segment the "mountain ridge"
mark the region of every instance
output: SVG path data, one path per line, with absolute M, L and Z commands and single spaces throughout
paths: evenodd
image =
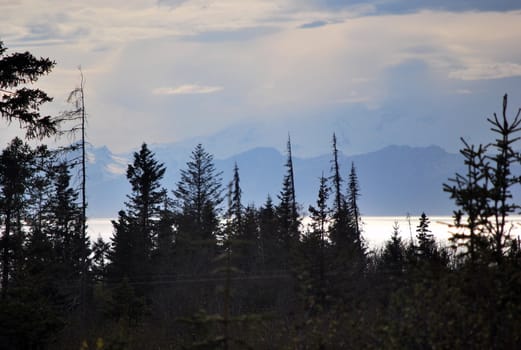
M 442 191 L 442 184 L 457 172 L 463 172 L 463 163 L 460 155 L 447 152 L 438 146 L 415 147 L 404 145 L 390 145 L 379 150 L 366 153 L 347 156 L 339 151 L 339 160 L 343 179 L 347 178 L 352 162 L 357 170 L 361 196 L 359 202 L 362 215 L 418 215 L 424 211 L 430 215 L 451 215 L 453 207 L 448 195 Z M 222 172 L 223 189 L 231 179 L 234 163 L 238 163 L 244 204 L 254 203 L 258 207 L 264 203 L 268 195 L 277 203 L 277 196 L 280 191 L 285 170 L 286 156 L 273 147 L 256 147 L 222 159 L 214 159 L 217 170 Z M 123 209 L 126 195 L 130 193 L 130 187 L 125 176 L 127 164 L 132 161 L 132 153 L 114 154 L 106 146 L 89 149 L 89 161 L 87 171 L 88 198 L 89 206 L 88 211 L 89 217 L 116 217 L 118 210 Z M 318 179 L 323 173 L 327 178 L 330 174 L 331 154 L 310 157 L 293 157 L 297 201 L 301 204 L 302 213 L 306 212 L 309 205 L 315 203 L 318 190 Z M 190 154 L 183 145 L 179 150 L 174 144 L 155 144 L 149 146 L 158 161 L 164 163 L 167 170 L 162 184 L 171 192 L 179 179 L 179 171 L 184 168 Z

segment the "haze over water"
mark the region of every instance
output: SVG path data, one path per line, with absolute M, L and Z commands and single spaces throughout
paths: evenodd
M 416 236 L 416 229 L 418 225 L 418 218 L 414 217 L 407 218 L 406 216 L 368 216 L 362 218 L 363 224 L 363 237 L 369 248 L 374 248 L 382 246 L 384 242 L 392 236 L 394 222 L 398 222 L 400 235 L 405 241 L 408 241 Z M 445 244 L 455 228 L 451 227 L 454 219 L 450 216 L 434 216 L 429 218 L 430 222 L 429 227 L 437 242 Z M 113 233 L 113 227 L 110 218 L 93 218 L 88 221 L 88 232 L 91 239 L 96 240 L 100 235 L 105 241 L 109 241 Z M 513 237 L 521 235 L 521 216 L 511 216 L 512 232 Z
M 363 236 L 367 244 L 371 248 L 380 246 L 392 236 L 394 221 L 398 222 L 401 237 L 406 241 L 415 236 L 419 218 L 413 217 L 408 218 L 404 216 L 368 216 L 362 218 L 363 222 Z M 88 233 L 92 240 L 96 240 L 100 235 L 105 241 L 109 241 L 113 233 L 113 227 L 110 218 L 93 218 L 88 221 Z M 451 216 L 436 216 L 429 217 L 430 223 L 429 227 L 438 242 L 442 243 L 446 242 L 450 235 L 449 231 L 455 229 L 448 227 L 454 222 Z M 515 225 L 515 233 L 519 234 L 521 218 L 517 216 L 512 218 Z

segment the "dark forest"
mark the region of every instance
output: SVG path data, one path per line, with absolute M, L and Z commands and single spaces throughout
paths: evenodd
M 200 144 L 193 149 L 189 161 L 180 170 L 180 181 L 164 189 L 161 184 L 166 168 L 144 142 L 134 155 L 126 173 L 131 189 L 114 222 L 111 241 L 92 240 L 86 233 L 86 218 L 85 115 L 82 85 L 71 92 L 72 110 L 55 117 L 40 115 L 40 106 L 53 100 L 44 92 L 31 86 L 38 78 L 51 72 L 56 63 L 47 58 L 36 58 L 27 52 L 8 54 L 0 41 L 0 111 L 2 122 L 18 124 L 25 132 L 24 138 L 14 138 L 0 153 L 0 292 L 0 349 L 453 349 L 516 349 L 521 340 L 521 251 L 519 238 L 512 236 L 509 216 L 519 213 L 521 208 L 513 196 L 514 189 L 521 184 L 519 143 L 520 113 L 508 116 L 506 94 L 501 113 L 490 117 L 490 144 L 474 145 L 462 140 L 461 152 L 467 172 L 453 175 L 440 189 L 455 202 L 453 236 L 447 244 L 437 241 L 430 231 L 428 214 L 420 215 L 411 241 L 400 238 L 398 225 L 389 228 L 389 238 L 381 248 L 365 245 L 358 200 L 362 193 L 354 163 L 346 175 L 340 171 L 336 136 L 332 134 L 330 168 L 317 175 L 315 204 L 303 209 L 295 192 L 291 140 L 287 140 L 287 160 L 279 194 L 258 206 L 241 201 L 240 164 L 235 165 L 232 179 L 224 179 L 214 166 L 212 154 Z M 57 149 L 44 144 L 49 136 L 65 138 L 73 133 L 81 140 Z M 303 213 L 309 213 L 309 226 L 302 225 Z

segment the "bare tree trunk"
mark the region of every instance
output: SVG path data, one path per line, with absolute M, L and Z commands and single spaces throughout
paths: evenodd
M 86 198 L 86 161 L 85 138 L 85 131 L 86 115 L 85 110 L 84 87 L 84 76 L 80 68 L 81 81 L 79 90 L 81 102 L 81 166 L 82 179 L 81 186 L 82 200 L 81 229 L 82 244 L 81 265 L 82 266 L 80 299 L 81 303 L 82 318 L 85 319 L 86 313 L 86 307 L 87 263 L 86 229 L 86 205 L 87 207 Z
M 1 296 L 2 294 L 2 300 L 6 300 L 7 296 L 9 279 L 9 247 L 10 243 L 9 240 L 10 236 L 11 216 L 11 210 L 9 207 L 6 212 L 5 225 L 5 231 L 3 239 L 2 268 L 2 278 L 1 285 L 2 291 Z

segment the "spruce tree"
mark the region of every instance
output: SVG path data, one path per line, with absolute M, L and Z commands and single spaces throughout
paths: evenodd
M 279 242 L 277 233 L 278 229 L 276 210 L 271 197 L 269 194 L 264 205 L 259 208 L 259 236 L 260 240 L 259 255 L 259 263 L 261 270 L 266 271 L 277 269 L 280 267 L 282 251 Z
M 464 258 L 469 257 L 471 266 L 473 266 L 484 258 L 487 247 L 487 243 L 484 235 L 485 231 L 485 224 L 487 220 L 487 184 L 488 182 L 486 174 L 483 170 L 486 166 L 487 160 L 487 147 L 470 145 L 463 139 L 461 139 L 465 147 L 459 151 L 464 159 L 464 164 L 466 167 L 466 173 L 462 175 L 457 173 L 454 178 L 450 178 L 443 186 L 444 191 L 449 193 L 451 198 L 459 208 L 455 210 L 453 215 L 455 224 L 456 232 L 453 232 L 450 239 L 457 248 L 464 248 L 458 250 L 460 256 Z
M 331 161 L 331 174 L 330 179 L 331 183 L 333 200 L 332 215 L 332 222 L 330 228 L 330 238 L 334 247 L 340 249 L 347 244 L 349 231 L 349 215 L 346 200 L 342 189 L 344 180 L 341 175 L 340 164 L 339 165 L 337 142 L 335 133 L 333 134 L 332 143 L 332 149 L 333 157 Z
M 47 158 L 48 154 L 43 148 L 33 149 L 16 137 L 0 156 L 0 220 L 3 224 L 2 249 L 2 299 L 0 303 L 0 337 L 4 343 L 14 342 L 16 348 L 43 348 L 48 340 L 62 327 L 66 307 L 75 307 L 69 300 L 63 300 L 65 294 L 61 281 L 67 277 L 59 271 L 59 264 L 48 231 L 49 220 L 52 216 L 49 206 L 52 190 L 53 171 L 41 166 L 52 167 Z M 47 173 L 48 179 L 41 175 Z
M 51 198 L 53 195 L 53 183 L 56 178 L 56 165 L 55 167 L 56 157 L 46 146 L 41 146 L 34 150 L 34 156 L 31 165 L 31 176 L 29 182 L 31 185 L 27 187 L 27 202 L 26 222 L 32 232 L 43 232 L 48 225 L 48 220 L 50 220 L 50 206 L 52 202 Z
M 137 245 L 137 240 L 136 236 L 138 230 L 134 219 L 127 214 L 125 210 L 119 210 L 117 219 L 112 221 L 114 233 L 111 239 L 111 248 L 108 254 L 110 262 L 109 266 L 107 267 L 108 277 L 111 281 L 120 281 L 124 278 L 131 279 L 138 279 L 137 273 L 141 271 L 142 264 L 146 264 L 146 262 L 135 260 Z
M 245 243 L 239 249 L 239 256 L 242 257 L 242 262 L 238 266 L 246 273 L 258 272 L 260 260 L 260 236 L 258 212 L 254 205 L 252 204 L 246 206 L 243 216 L 241 235 L 239 239 Z
M 155 270 L 160 274 L 170 274 L 174 272 L 175 262 L 175 248 L 174 244 L 175 240 L 175 231 L 174 227 L 175 223 L 175 216 L 173 210 L 173 201 L 170 199 L 165 190 L 163 202 L 159 215 L 159 220 L 157 224 L 157 247 L 154 256 L 154 262 Z
M 456 174 L 455 178 L 449 180 L 449 184 L 445 184 L 444 188 L 456 202 L 461 209 L 455 213 L 456 226 L 463 227 L 469 230 L 468 236 L 454 236 L 458 239 L 469 240 L 469 245 L 472 253 L 471 260 L 475 261 L 475 243 L 483 243 L 482 236 L 485 237 L 492 252 L 492 258 L 496 264 L 501 264 L 510 244 L 510 230 L 507 218 L 521 207 L 513 201 L 512 195 L 513 188 L 521 182 L 512 168 L 519 166 L 520 160 L 519 154 L 516 149 L 516 143 L 521 139 L 517 134 L 521 129 L 521 108 L 512 120 L 507 119 L 507 95 L 503 96 L 503 109 L 501 118 L 494 113 L 493 117 L 487 119 L 491 126 L 491 130 L 497 137 L 494 142 L 484 146 L 470 146 L 464 141 L 465 148 L 461 151 L 468 169 L 466 175 Z M 464 214 L 468 216 L 467 225 L 461 225 L 461 218 Z
M 361 284 L 356 280 L 362 277 L 362 273 L 365 267 L 365 254 L 360 232 L 360 219 L 357 201 L 359 195 L 359 191 L 355 168 L 352 166 L 347 187 L 347 198 L 343 191 L 343 186 L 344 180 L 341 176 L 336 136 L 333 133 L 332 145 L 333 157 L 331 163 L 331 174 L 330 178 L 332 190 L 333 204 L 332 208 L 331 223 L 329 226 L 329 236 L 331 241 L 333 261 L 332 266 L 335 281 L 332 283 L 335 287 L 337 297 L 344 298 L 354 293 L 354 288 Z M 343 291 L 350 286 L 349 294 Z
M 104 241 L 102 237 L 98 235 L 98 238 L 92 244 L 92 262 L 91 269 L 93 276 L 94 281 L 104 281 L 106 277 L 106 269 L 108 262 L 108 258 L 111 246 L 109 242 Z
M 304 279 L 300 282 L 307 290 L 304 292 L 312 298 L 309 301 L 309 307 L 314 308 L 316 304 L 320 307 L 325 307 L 327 292 L 327 282 L 326 275 L 328 271 L 328 265 L 327 261 L 329 244 L 327 238 L 327 233 L 330 217 L 330 210 L 328 206 L 328 202 L 330 191 L 326 178 L 322 175 L 320 182 L 316 206 L 309 206 L 309 210 L 311 222 L 307 231 L 303 238 L 301 246 L 301 278 Z
M 27 85 L 34 83 L 41 77 L 49 73 L 56 63 L 47 58 L 36 58 L 30 52 L 6 54 L 7 49 L 0 40 L 0 86 L 3 96 L 0 102 L 0 116 L 9 122 L 17 121 L 21 127 L 25 129 L 27 138 L 39 138 L 55 134 L 58 130 L 58 120 L 49 116 L 45 116 L 41 115 L 39 110 L 42 104 L 52 101 L 52 98 L 47 95 L 44 91 L 36 88 L 28 88 Z
M 521 206 L 512 200 L 512 191 L 513 187 L 521 182 L 519 176 L 511 169 L 521 163 L 521 158 L 516 148 L 516 144 L 521 138 L 517 136 L 519 131 L 521 131 L 521 109 L 519 109 L 513 120 L 509 121 L 506 115 L 507 109 L 507 96 L 505 93 L 503 100 L 502 118 L 500 118 L 494 113 L 493 118 L 486 118 L 491 125 L 491 131 L 495 133 L 497 138 L 494 143 L 491 144 L 492 152 L 488 157 L 492 165 L 486 169 L 490 184 L 489 195 L 489 206 L 487 216 L 492 218 L 485 223 L 487 229 L 491 235 L 490 242 L 492 246 L 494 258 L 497 263 L 501 264 L 506 250 L 510 243 L 510 230 L 508 226 L 508 216 L 519 210 Z
M 134 159 L 133 163 L 128 165 L 127 176 L 132 188 L 132 192 L 128 197 L 126 204 L 127 210 L 131 216 L 135 219 L 139 230 L 139 239 L 143 245 L 141 254 L 145 261 L 150 258 L 150 254 L 156 245 L 157 231 L 157 223 L 165 192 L 160 183 L 166 170 L 163 164 L 158 162 L 155 158 L 154 154 L 149 150 L 147 145 L 143 143 L 139 152 L 134 153 Z
M 247 285 L 242 284 L 240 290 L 235 290 L 233 280 L 237 274 L 242 275 L 246 272 L 250 272 L 256 253 L 251 249 L 252 245 L 250 227 L 251 213 L 243 208 L 241 197 L 240 179 L 237 164 L 234 165 L 233 178 L 228 187 L 227 197 L 228 207 L 225 216 L 226 221 L 222 234 L 222 239 L 219 243 L 219 252 L 212 261 L 214 269 L 210 272 L 223 282 L 217 284 L 216 295 L 223 295 L 219 303 L 221 311 L 215 314 L 208 314 L 205 310 L 201 310 L 191 318 L 184 321 L 194 326 L 194 331 L 199 333 L 196 339 L 189 348 L 204 349 L 234 349 L 236 344 L 240 348 L 249 348 L 246 341 L 247 337 L 235 330 L 251 319 L 256 319 L 256 315 L 234 315 L 234 302 L 239 294 L 243 296 L 249 295 L 250 290 Z
M 179 263 L 184 271 L 190 273 L 200 273 L 207 270 L 214 255 L 218 236 L 220 232 L 219 214 L 222 201 L 221 173 L 216 170 L 212 155 L 206 152 L 202 145 L 198 144 L 192 152 L 190 159 L 187 163 L 187 168 L 181 170 L 181 178 L 173 192 L 175 204 L 176 218 L 175 222 L 177 228 L 176 247 Z
M 290 264 L 291 256 L 295 250 L 300 237 L 299 227 L 300 223 L 296 200 L 294 178 L 293 164 L 290 139 L 288 136 L 287 149 L 287 160 L 285 165 L 286 169 L 286 173 L 283 179 L 282 189 L 278 197 L 279 199 L 279 203 L 276 209 L 276 212 L 278 220 L 278 237 L 282 250 L 282 263 L 284 268 L 289 268 Z
M 384 248 L 382 252 L 381 259 L 381 268 L 384 272 L 394 278 L 401 276 L 404 271 L 406 259 L 405 249 L 405 245 L 402 239 L 399 234 L 400 230 L 399 225 L 397 221 L 393 225 L 393 231 L 390 239 L 385 242 Z
M 51 221 L 49 222 L 48 231 L 52 238 L 54 246 L 57 256 L 70 271 L 70 275 L 78 278 L 83 272 L 83 260 L 84 250 L 89 252 L 89 237 L 83 237 L 82 228 L 82 211 L 78 200 L 79 194 L 77 190 L 70 186 L 71 177 L 68 165 L 63 162 L 56 167 L 56 175 L 54 183 L 54 194 L 50 199 Z
M 227 239 L 233 244 L 232 259 L 232 265 L 241 271 L 246 273 L 251 272 L 255 264 L 258 253 L 258 232 L 257 214 L 256 209 L 252 206 L 244 207 L 241 201 L 242 191 L 240 184 L 240 178 L 237 164 L 235 164 L 233 172 L 233 179 L 229 185 L 228 198 L 227 229 L 226 227 Z
M 360 195 L 360 191 L 356 169 L 354 163 L 352 163 L 350 173 L 348 179 L 347 209 L 349 214 L 351 226 L 354 235 L 353 239 L 355 243 L 362 246 L 361 228 L 361 222 L 360 211 L 358 205 L 358 199 Z
M 49 280 L 56 280 L 60 276 L 56 271 L 59 262 L 56 255 L 55 244 L 56 240 L 52 230 L 53 212 L 51 207 L 56 197 L 54 190 L 54 183 L 56 179 L 56 173 L 55 158 L 49 150 L 45 147 L 40 147 L 33 151 L 33 158 L 30 164 L 31 177 L 27 180 L 28 184 L 26 191 L 25 198 L 26 203 L 23 216 L 26 228 L 24 234 L 24 243 L 25 249 L 24 253 L 27 257 L 22 268 L 18 269 L 25 275 L 22 279 L 30 279 L 39 278 L 44 276 Z
M 356 170 L 354 163 L 352 163 L 348 179 L 348 184 L 347 188 L 348 192 L 346 197 L 347 201 L 346 200 L 349 226 L 349 238 L 350 252 L 352 255 L 353 262 L 359 271 L 363 270 L 366 263 L 365 260 L 365 248 L 361 231 L 362 222 L 358 205 L 358 199 L 360 195 L 360 192 Z
M 416 230 L 416 238 L 418 243 L 416 248 L 416 252 L 417 256 L 420 261 L 427 261 L 431 260 L 434 256 L 436 247 L 434 237 L 429 227 L 430 221 L 426 214 L 423 212 L 419 219 L 419 223 Z
M 70 317 L 69 312 L 77 308 L 79 299 L 81 304 L 83 274 L 84 270 L 83 257 L 85 251 L 89 253 L 89 241 L 88 237 L 84 239 L 82 232 L 82 215 L 78 199 L 78 190 L 71 186 L 70 166 L 63 162 L 56 163 L 53 155 L 40 148 L 36 153 L 39 160 L 35 165 L 32 182 L 34 186 L 30 192 L 34 206 L 27 214 L 26 222 L 31 223 L 28 234 L 24 252 L 27 258 L 24 263 L 23 274 L 23 280 L 19 281 L 19 288 L 30 288 L 37 294 L 46 301 L 45 306 L 55 322 L 63 322 L 59 319 Z M 42 174 L 47 174 L 50 183 L 46 184 Z M 51 188 L 50 193 L 48 188 L 49 184 Z M 38 312 L 35 318 L 40 317 Z
M 128 200 L 125 204 L 126 210 L 120 211 L 118 220 L 113 222 L 115 230 L 113 240 L 113 248 L 111 252 L 112 272 L 118 280 L 126 276 L 131 282 L 137 279 L 145 279 L 149 277 L 151 267 L 150 265 L 153 252 L 157 245 L 157 235 L 161 204 L 163 203 L 165 192 L 160 184 L 165 172 L 165 167 L 155 159 L 154 154 L 149 150 L 147 145 L 143 143 L 139 152 L 134 152 L 134 162 L 128 165 L 127 174 L 132 190 L 131 194 L 127 195 Z
M 73 186 L 72 167 L 69 161 L 58 159 L 56 152 L 48 152 L 39 150 L 37 159 L 44 158 L 35 167 L 42 174 L 33 180 L 33 184 L 41 182 L 43 175 L 48 175 L 52 189 L 41 206 L 41 197 L 45 193 L 43 188 L 38 189 L 33 185 L 33 192 L 41 192 L 35 194 L 37 205 L 30 218 L 33 223 L 29 234 L 27 255 L 33 258 L 27 262 L 27 270 L 33 279 L 41 279 L 43 283 L 31 286 L 34 290 L 39 292 L 41 296 L 47 298 L 50 307 L 59 312 L 60 317 L 71 318 L 70 311 L 79 308 L 78 314 L 85 320 L 88 289 L 92 277 L 89 273 L 90 261 L 86 258 L 90 253 L 90 238 L 84 234 L 84 216 L 83 207 L 79 199 L 79 189 Z M 48 169 L 45 169 L 45 160 L 48 156 L 47 165 Z M 50 247 L 50 251 L 45 250 L 46 244 Z M 42 263 L 42 259 L 47 259 L 47 263 Z
M 2 247 L 2 257 L 1 262 L 2 266 L 1 287 L 3 301 L 7 298 L 10 279 L 14 268 L 15 258 L 19 254 L 23 240 L 21 219 L 23 215 L 23 210 L 27 203 L 25 197 L 31 173 L 31 164 L 33 160 L 33 152 L 28 145 L 24 143 L 21 139 L 15 137 L 0 156 L 0 217 L 3 224 Z
M 228 196 L 229 200 L 228 211 L 227 217 L 228 215 L 230 229 L 229 232 L 232 236 L 240 236 L 243 229 L 243 213 L 244 209 L 241 200 L 242 194 L 242 190 L 240 186 L 240 181 L 239 170 L 236 162 L 233 171 L 233 178 L 229 186 Z

